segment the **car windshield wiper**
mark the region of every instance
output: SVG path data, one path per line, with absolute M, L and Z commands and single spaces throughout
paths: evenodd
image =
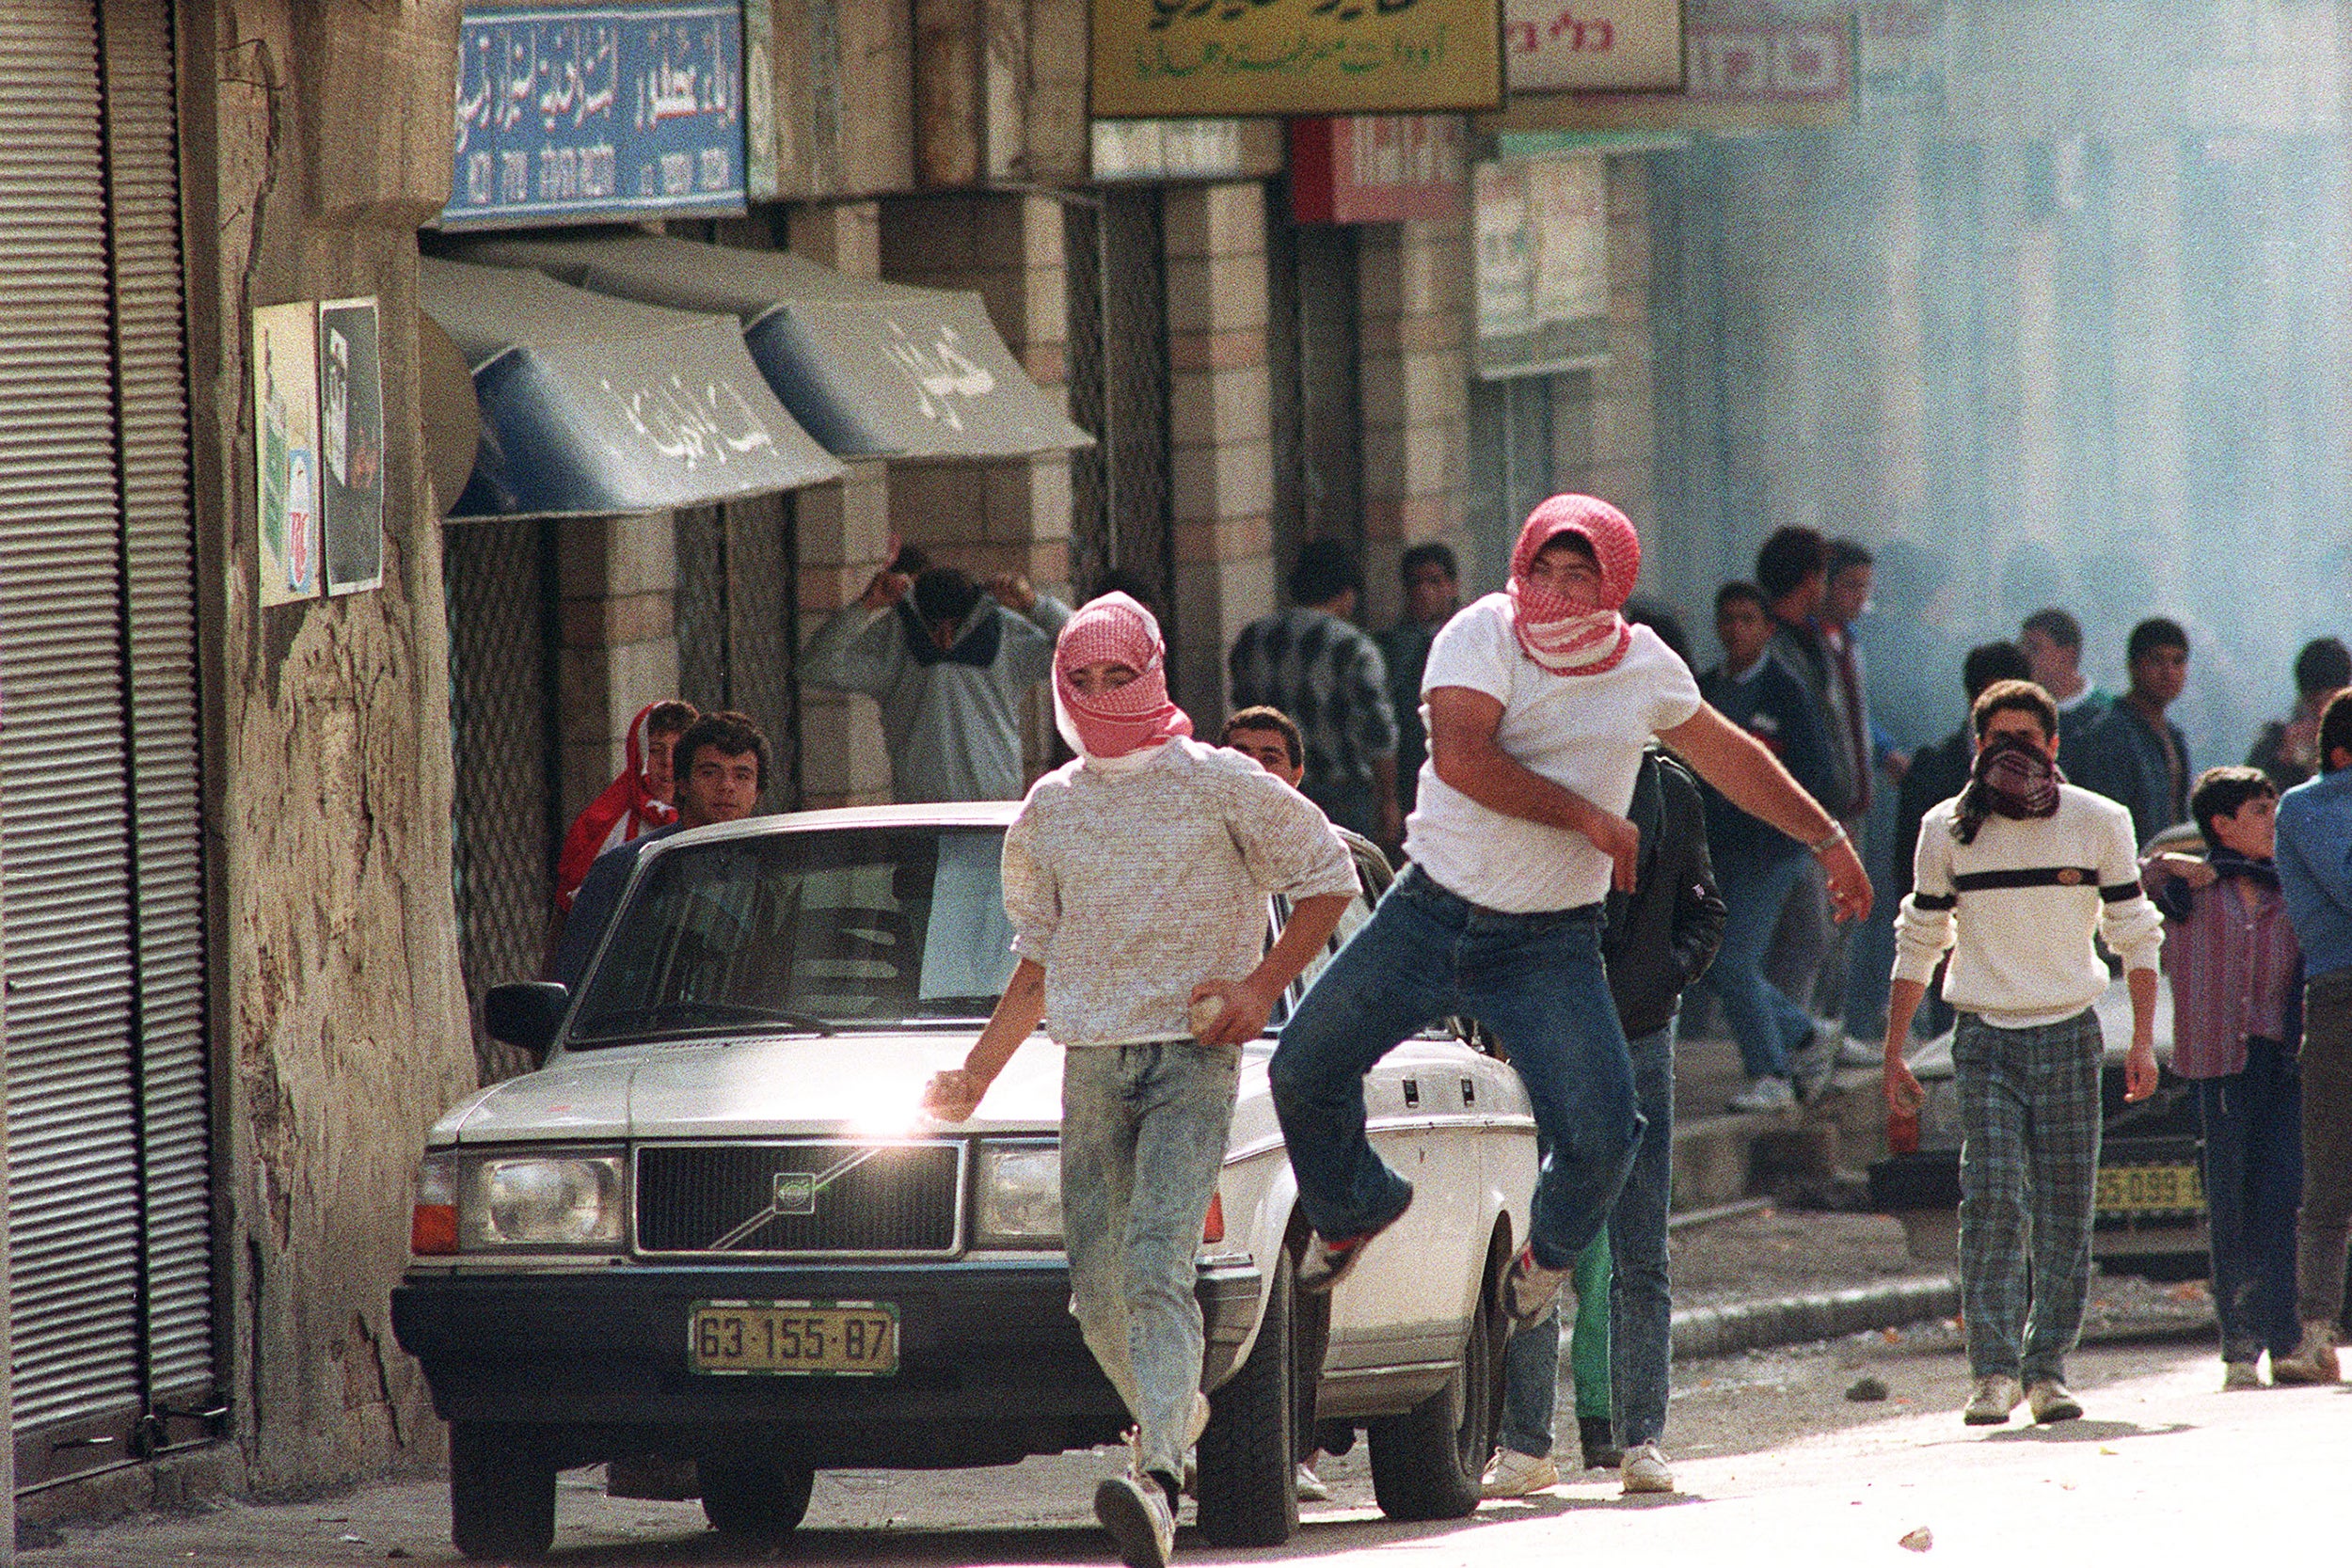
M 763 1006 L 704 1000 L 678 1000 L 596 1015 L 585 1022 L 599 1037 L 615 1028 L 708 1025 L 734 1023 L 777 1023 L 821 1036 L 834 1036 L 838 1030 L 834 1022 L 812 1015 Z

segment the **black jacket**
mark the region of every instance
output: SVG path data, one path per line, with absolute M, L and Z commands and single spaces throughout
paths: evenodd
M 1625 1034 L 1630 1039 L 1664 1028 L 1674 1018 L 1681 991 L 1706 973 L 1721 942 L 1726 909 L 1717 891 L 1708 852 L 1704 801 L 1696 780 L 1680 763 L 1653 746 L 1645 752 L 1628 816 L 1641 832 L 1636 891 L 1608 895 L 1603 949 L 1609 982 Z

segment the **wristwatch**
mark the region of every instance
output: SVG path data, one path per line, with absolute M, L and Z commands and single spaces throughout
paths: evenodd
M 1816 856 L 1824 854 L 1850 841 L 1846 827 L 1841 823 L 1837 823 L 1832 832 L 1820 840 L 1807 845 L 1808 850 Z

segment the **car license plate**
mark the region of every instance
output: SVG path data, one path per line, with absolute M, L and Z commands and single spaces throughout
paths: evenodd
M 2105 1166 L 2098 1171 L 2095 1194 L 2095 1208 L 2101 1213 L 2129 1213 L 2169 1211 L 2202 1211 L 2205 1207 L 2199 1169 L 2194 1164 Z
M 709 1301 L 694 1302 L 690 1314 L 690 1366 L 695 1373 L 728 1375 L 888 1375 L 897 1372 L 898 1354 L 898 1308 L 896 1303 L 828 1301 Z

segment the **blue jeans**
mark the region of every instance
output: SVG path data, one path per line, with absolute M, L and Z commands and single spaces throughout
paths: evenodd
M 2193 1081 L 2203 1143 L 2203 1180 L 2208 1208 L 2213 1292 L 2224 1360 L 2253 1362 L 2266 1347 L 2276 1358 L 2292 1354 L 2301 1338 L 2296 1304 L 2296 1218 L 2302 1185 L 2300 1079 L 2285 1048 L 2275 1040 L 2249 1039 L 2247 1067 L 2236 1074 Z
M 1506 1344 L 1502 1398 L 1497 1437 L 1501 1446 L 1530 1456 L 1547 1457 L 1552 1452 L 1561 1339 L 1561 1303 L 1572 1293 L 1578 1313 L 1570 1336 L 1573 1390 L 1578 1419 L 1612 1420 L 1609 1286 L 1611 1251 L 1605 1229 L 1579 1258 L 1570 1287 L 1535 1323 L 1515 1328 Z
M 1671 1300 L 1666 1222 L 1671 1208 L 1674 1025 L 1630 1040 L 1629 1050 L 1639 1107 L 1645 1123 L 1631 1173 L 1618 1195 L 1608 1226 L 1612 1265 L 1610 1313 L 1612 1417 L 1616 1441 L 1627 1448 L 1663 1439 L 1671 1357 Z M 1503 1408 L 1498 1441 L 1522 1454 L 1547 1455 L 1552 1450 L 1552 1418 L 1557 1380 L 1559 1330 L 1556 1307 L 1542 1321 L 1515 1332 L 1506 1350 Z M 1580 1415 L 1587 1409 L 1581 1382 L 1578 1388 Z M 1583 1331 L 1581 1294 L 1578 1332 Z
M 1128 1046 L 1075 1048 L 1065 1052 L 1061 1155 L 1064 1243 L 1071 1267 L 1073 1312 L 1089 1347 L 1141 1428 L 1141 1468 L 1173 1481 L 1181 1477 L 1187 1428 L 1202 1373 L 1203 1326 L 1196 1292 L 1196 1254 L 1225 1152 L 1237 1077 L 1239 1050 L 1179 1040 Z
M 1704 980 L 1721 1001 L 1724 1023 L 1739 1045 L 1743 1069 L 1750 1077 L 1791 1077 L 1790 1053 L 1801 1047 L 1815 1025 L 1810 1015 L 1764 975 L 1764 959 L 1785 907 L 1801 888 L 1807 857 L 1802 852 L 1759 855 L 1735 849 L 1715 859 L 1714 871 L 1726 911 L 1722 944 Z
M 1373 1150 L 1365 1135 L 1364 1075 L 1396 1044 L 1436 1020 L 1460 1014 L 1477 1019 L 1497 1036 L 1526 1087 L 1545 1152 L 1531 1208 L 1529 1243 L 1542 1267 L 1568 1270 L 1602 1227 L 1642 1132 L 1625 1042 L 1600 962 L 1600 906 L 1525 915 L 1485 910 L 1449 892 L 1413 865 L 1386 893 L 1372 916 L 1322 972 L 1284 1028 L 1269 1068 L 1270 1085 L 1307 1219 L 1324 1237 L 1349 1238 L 1381 1229 L 1408 1206 L 1413 1189 Z

